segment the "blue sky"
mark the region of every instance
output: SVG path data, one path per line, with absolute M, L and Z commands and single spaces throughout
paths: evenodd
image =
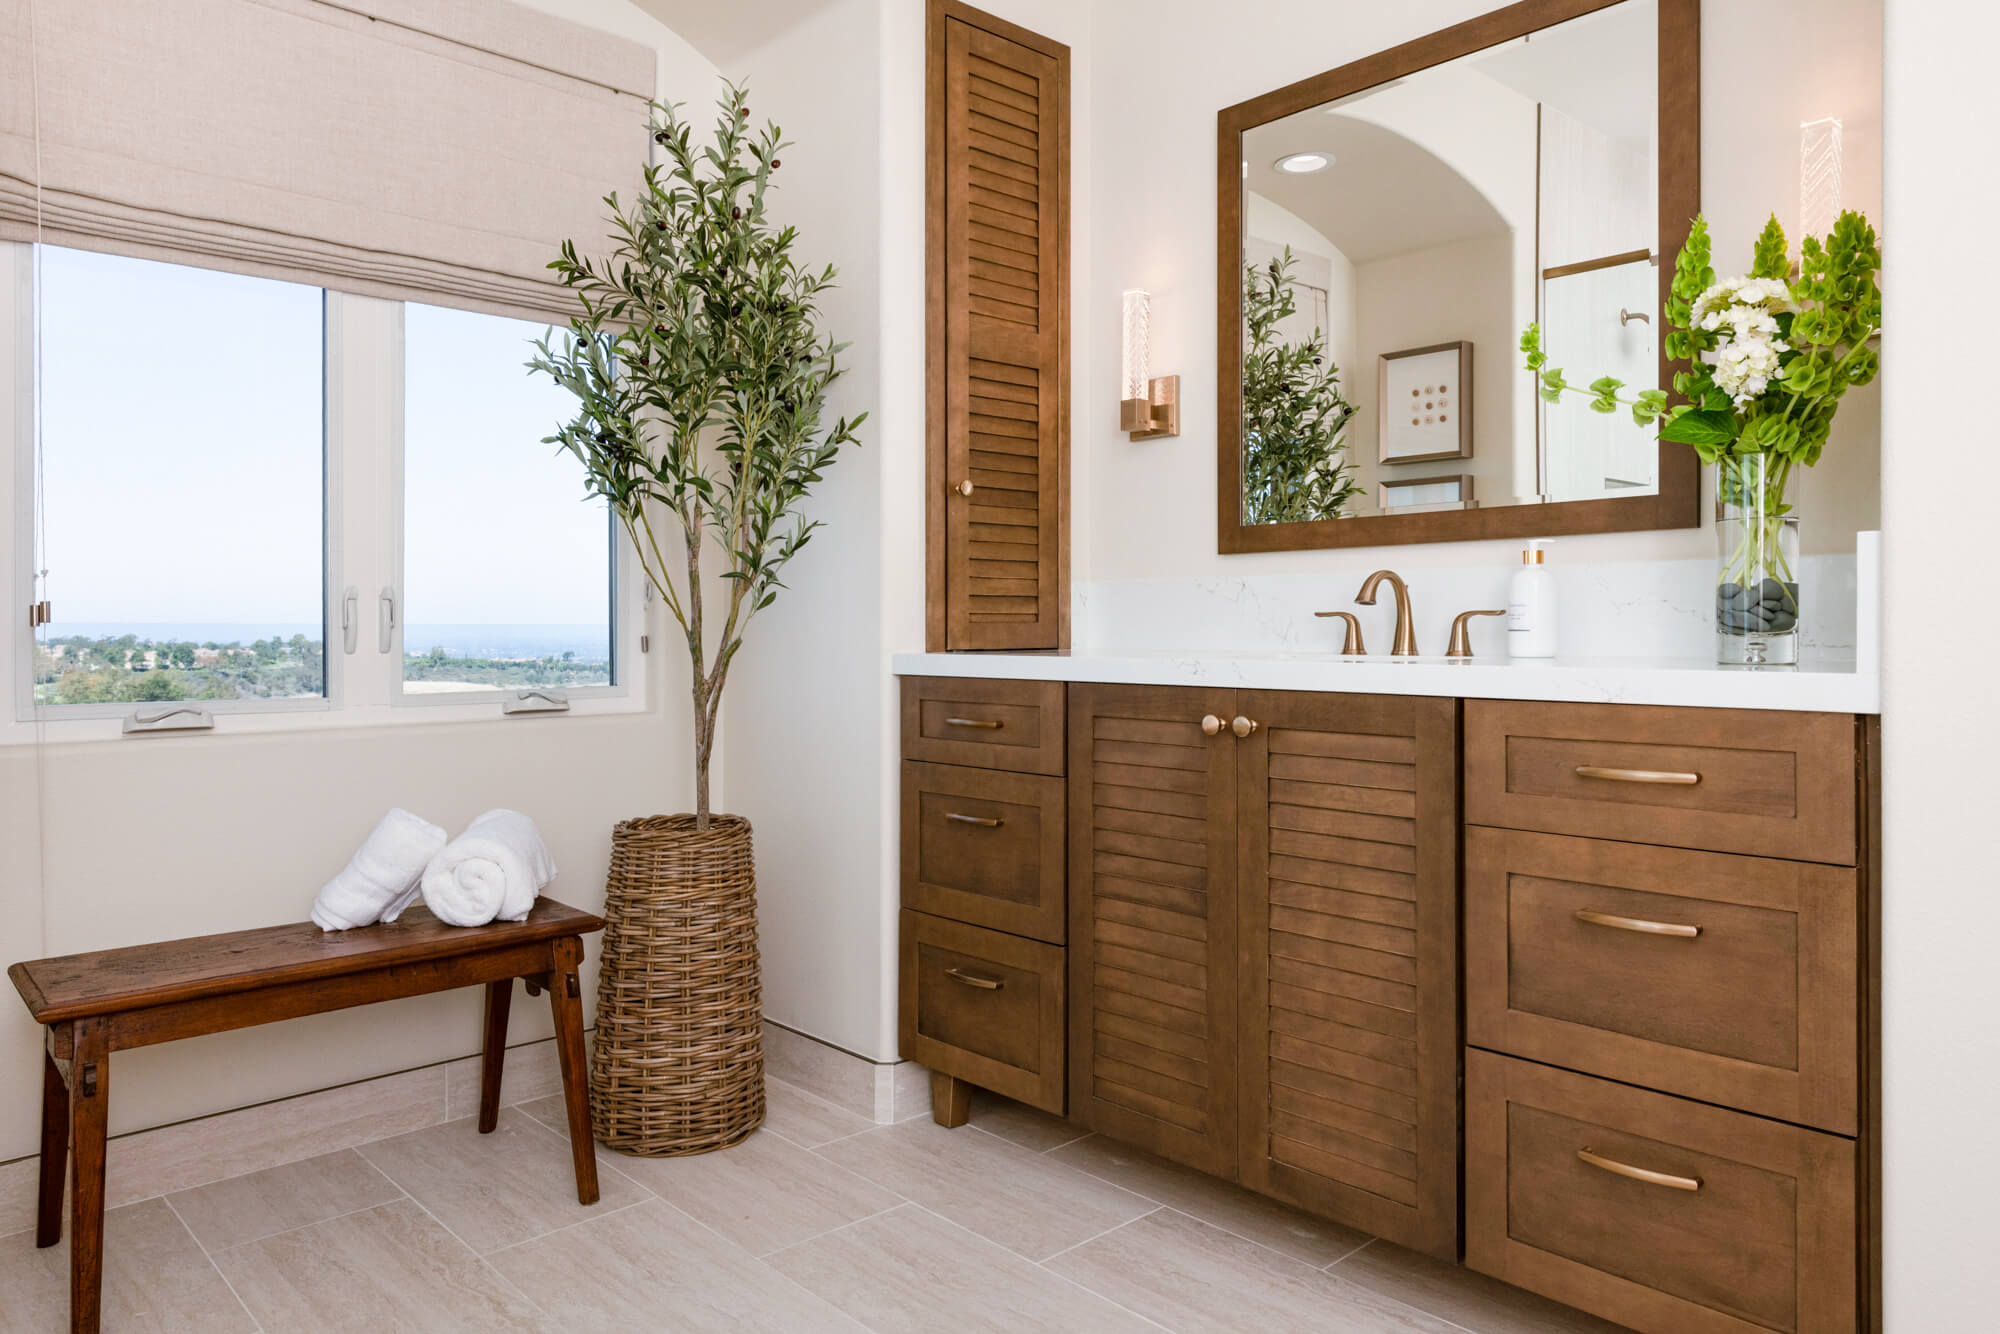
M 41 256 L 42 379 L 46 536 L 51 596 L 65 621 L 314 623 L 320 619 L 322 552 L 322 295 L 318 288 L 44 246 Z M 574 624 L 604 621 L 608 591 L 606 519 L 601 505 L 584 505 L 580 465 L 539 442 L 573 412 L 565 392 L 522 368 L 540 325 L 412 304 L 406 307 L 406 617 L 413 622 Z M 350 440 L 349 468 L 386 456 L 386 441 Z

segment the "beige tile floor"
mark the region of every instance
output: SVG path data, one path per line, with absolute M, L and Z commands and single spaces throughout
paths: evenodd
M 600 1150 L 603 1200 L 587 1210 L 575 1204 L 560 1100 L 550 1098 L 506 1110 L 491 1137 L 463 1119 L 129 1204 L 107 1216 L 106 1332 L 455 1331 L 783 1332 L 1096 1331 L 1338 1331 L 1342 1334 L 1618 1334 L 1612 1326 L 1149 1157 L 1013 1103 L 978 1098 L 971 1127 L 945 1132 L 923 1117 L 884 1127 L 774 1079 L 766 1128 L 732 1151 L 690 1159 L 638 1160 Z M 67 1249 L 35 1250 L 31 1231 L 0 1238 L 0 1334 L 65 1329 Z

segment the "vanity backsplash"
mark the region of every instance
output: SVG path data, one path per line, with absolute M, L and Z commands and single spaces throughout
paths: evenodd
M 1170 578 L 1083 582 L 1078 586 L 1075 651 L 1090 654 L 1153 652 L 1331 653 L 1340 650 L 1341 621 L 1314 618 L 1319 611 L 1354 611 L 1360 618 L 1370 656 L 1388 654 L 1395 610 L 1386 597 L 1376 607 L 1356 606 L 1352 598 L 1371 569 L 1394 564 L 1395 551 L 1384 549 L 1345 559 L 1337 569 L 1239 577 Z M 1714 652 L 1715 562 L 1711 559 L 1595 563 L 1566 561 L 1558 543 L 1548 564 L 1558 583 L 1561 654 L 1567 658 L 1710 658 Z M 1417 567 L 1403 571 L 1409 583 L 1419 650 L 1425 656 L 1443 655 L 1454 615 L 1473 608 L 1505 608 L 1512 566 L 1488 561 L 1475 567 Z M 1823 660 L 1857 657 L 1857 556 L 1845 553 L 1804 558 L 1803 647 Z M 1471 628 L 1474 655 L 1491 661 L 1508 655 L 1505 617 L 1475 618 Z

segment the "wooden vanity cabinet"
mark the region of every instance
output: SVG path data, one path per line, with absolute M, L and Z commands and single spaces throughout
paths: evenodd
M 1238 942 L 1237 1043 L 1241 1180 L 1251 1188 L 1420 1251 L 1455 1260 L 1458 1246 L 1459 1043 L 1457 702 L 1449 699 L 1241 691 L 1236 708 L 1260 726 L 1237 749 Z
M 1465 704 L 1466 1163 L 1465 1254 L 1467 1266 L 1650 1334 L 1850 1334 L 1878 1322 L 1875 1250 L 1879 1139 L 1872 966 L 1874 924 L 1875 724 L 1846 714 L 1475 701 Z
M 902 680 L 901 877 L 899 1041 L 903 1054 L 932 1070 L 934 1114 L 941 1124 L 961 1125 L 969 1114 L 969 1086 L 976 1085 L 1057 1115 L 1065 1113 L 1066 937 L 1065 687 L 1062 683 L 910 677 Z
M 1456 1263 L 1486 1273 L 1649 1334 L 1850 1334 L 1879 1327 L 1878 725 L 1846 715 L 910 677 L 904 681 L 903 1052 L 934 1070 L 934 1116 L 959 1125 L 974 1084 L 1338 1222 Z
M 1218 1176 L 1237 1179 L 1237 739 L 1225 724 L 1234 716 L 1234 691 L 1075 684 L 1070 693 L 1071 971 L 1070 1050 L 1071 1118 L 1086 1126 Z M 1217 735 L 1204 734 L 1203 718 L 1220 720 Z
M 1071 846 L 1070 1017 L 1071 1118 L 1097 1130 L 1415 1249 L 1457 1258 L 1458 1123 L 1456 702 L 1401 697 L 1081 685 L 1070 691 Z

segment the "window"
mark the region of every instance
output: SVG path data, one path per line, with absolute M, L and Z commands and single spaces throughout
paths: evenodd
M 542 441 L 576 413 L 574 399 L 551 380 L 524 369 L 546 328 L 518 320 L 410 303 L 403 308 L 402 691 L 407 697 L 539 686 L 567 691 L 613 684 L 613 526 L 606 504 L 586 496 L 584 468 L 574 457 Z
M 644 710 L 646 673 L 626 670 L 645 650 L 644 581 L 619 573 L 635 559 L 603 500 L 587 496 L 583 465 L 544 440 L 575 415 L 572 396 L 526 367 L 545 325 L 174 264 L 22 243 L 0 243 L 0 405 L 0 511 L 13 523 L 0 547 L 0 583 L 14 608 L 46 598 L 54 619 L 36 630 L 16 610 L 0 661 L 0 743 L 113 737 L 163 704 L 184 703 L 212 716 L 214 731 L 403 723 L 455 709 L 459 718 L 501 718 L 523 688 L 561 693 L 579 714 Z
M 34 646 L 34 699 L 39 704 L 131 707 L 136 702 L 191 700 L 212 708 L 323 698 L 326 693 L 324 531 L 324 294 L 319 288 L 43 245 L 39 249 L 40 373 L 35 395 L 43 432 L 41 528 L 49 580 L 44 590 L 59 615 Z

